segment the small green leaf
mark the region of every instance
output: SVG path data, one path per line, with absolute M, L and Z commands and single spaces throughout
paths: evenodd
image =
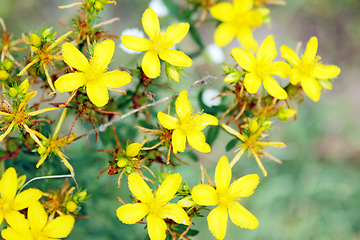
M 206 141 L 211 147 L 213 143 L 214 143 L 216 139 L 219 134 L 221 126 L 219 125 L 215 125 L 217 126 L 210 126 L 208 131 L 207 134 Z
M 237 143 L 238 141 L 237 137 L 236 139 L 234 139 L 228 142 L 226 146 L 226 151 L 230 151 Z

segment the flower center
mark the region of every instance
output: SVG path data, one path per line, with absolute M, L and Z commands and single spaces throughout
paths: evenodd
M 184 119 L 180 119 L 181 125 L 181 129 L 187 134 L 191 132 L 196 129 L 198 129 L 200 124 L 202 124 L 201 121 L 201 113 L 198 113 L 194 115 L 193 116 L 192 112 L 188 114 Z
M 264 77 L 268 76 L 272 69 L 271 68 L 271 62 L 270 58 L 267 58 L 265 57 L 259 61 L 257 61 L 256 66 L 256 72 L 259 76 L 260 78 L 264 79 Z
M 158 54 L 160 54 L 164 49 L 172 47 L 175 44 L 172 44 L 172 40 L 166 37 L 164 33 L 161 32 L 157 34 L 151 39 L 152 44 L 151 42 L 150 48 Z
M 162 205 L 157 201 L 154 199 L 151 203 L 150 205 L 149 212 L 156 213 L 154 214 L 160 215 L 158 214 L 161 210 Z
M 13 116 L 14 120 L 20 129 L 22 128 L 22 127 L 26 122 L 28 115 L 28 114 L 23 111 L 19 111 L 21 112 L 17 112 L 13 114 Z
M 100 74 L 92 67 L 91 67 L 87 70 L 86 75 L 87 81 L 93 81 L 97 79 Z
M 219 203 L 225 206 L 227 206 L 234 200 L 229 194 L 229 189 L 226 189 L 225 191 L 219 194 Z

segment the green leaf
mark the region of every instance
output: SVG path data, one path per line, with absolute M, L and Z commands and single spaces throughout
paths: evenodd
M 195 153 L 191 151 L 187 151 L 186 153 L 193 161 L 198 162 L 199 161 L 198 157 Z
M 237 137 L 236 139 L 234 139 L 228 142 L 226 146 L 226 151 L 230 151 L 237 143 L 238 141 Z
M 214 142 L 219 134 L 221 126 L 219 125 L 215 125 L 217 126 L 210 126 L 208 132 L 207 131 L 206 141 L 210 146 L 211 147 Z
M 177 225 L 173 227 L 172 230 L 177 233 L 181 234 L 189 227 L 185 225 Z M 192 237 L 197 235 L 200 232 L 197 230 L 190 229 L 185 235 L 186 236 Z

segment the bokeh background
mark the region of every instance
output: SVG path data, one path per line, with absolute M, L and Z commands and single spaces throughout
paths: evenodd
M 239 229 L 229 219 L 226 239 L 321 240 L 338 239 L 351 240 L 360 239 L 360 56 L 360 2 L 356 0 L 287 0 L 287 6 L 270 6 L 272 19 L 271 30 L 264 25 L 255 31 L 255 38 L 261 43 L 266 36 L 273 33 L 278 49 L 282 45 L 286 45 L 294 49 L 298 41 L 303 42 L 303 47 L 312 35 L 319 38 L 319 53 L 324 64 L 335 64 L 341 68 L 341 73 L 334 83 L 332 91 L 322 92 L 321 100 L 316 103 L 306 97 L 304 103 L 299 106 L 297 121 L 289 123 L 275 122 L 276 129 L 270 130 L 270 140 L 281 141 L 287 144 L 287 148 L 279 150 L 269 149 L 269 152 L 284 162 L 280 165 L 265 158 L 264 163 L 269 175 L 264 179 L 253 158 L 247 161 L 244 155 L 232 171 L 234 180 L 248 173 L 258 173 L 261 177 L 260 183 L 253 195 L 240 202 L 258 218 L 260 225 L 256 230 Z M 110 149 L 114 140 L 94 142 L 93 136 L 71 144 L 65 151 L 75 169 L 77 180 L 92 196 L 83 207 L 83 213 L 90 217 L 77 221 L 74 230 L 67 239 L 108 240 L 117 239 L 145 239 L 147 231 L 140 225 L 125 225 L 119 222 L 114 211 L 121 205 L 115 196 L 121 196 L 124 200 L 129 201 L 129 192 L 124 180 L 121 189 L 117 189 L 117 176 L 105 175 L 96 180 L 99 172 L 107 166 L 107 155 L 102 153 L 94 153 L 92 149 Z M 20 38 L 22 33 L 41 28 L 44 22 L 46 27 L 53 26 L 61 35 L 68 30 L 59 26 L 58 21 L 71 25 L 71 20 L 77 12 L 77 7 L 61 10 L 56 6 L 73 3 L 69 0 L 0 0 L 0 15 L 5 21 L 8 31 L 14 33 L 15 38 Z M 142 12 L 148 7 L 150 1 L 142 0 L 118 0 L 116 6 L 108 5 L 100 15 L 104 21 L 118 16 L 122 20 L 105 27 L 109 32 L 120 35 L 123 29 L 136 27 L 142 30 L 141 21 Z M 175 93 L 188 88 L 195 81 L 209 74 L 215 76 L 221 75 L 221 64 L 214 64 L 205 49 L 194 61 L 194 66 L 185 71 L 187 76 L 181 79 L 181 84 L 170 83 Z M 200 162 L 207 168 L 209 175 L 213 178 L 215 164 L 222 155 L 234 156 L 233 151 L 225 152 L 225 145 L 229 138 L 226 133 L 222 133 L 213 145 L 213 152 L 209 154 L 199 154 Z M 189 166 L 181 166 L 171 171 L 180 172 L 191 187 L 199 183 L 200 176 L 199 163 L 185 158 Z M 141 56 L 128 54 L 117 47 L 110 70 L 120 66 L 134 67 L 136 62 L 140 63 Z M 217 22 L 209 18 L 198 30 L 205 45 L 213 43 L 213 33 Z M 37 160 L 34 156 L 24 154 L 14 162 L 6 162 L 7 167 L 21 163 L 24 169 L 35 172 L 34 165 Z M 206 218 L 197 218 L 192 228 L 200 230 L 200 234 L 192 239 L 215 239 L 207 229 Z M 189 96 L 195 107 L 199 91 L 209 88 L 221 90 L 224 85 L 221 79 L 212 81 L 207 86 L 196 86 Z M 120 122 L 115 125 L 120 138 L 124 138 L 135 135 L 135 128 L 122 127 L 124 123 Z M 198 50 L 193 40 L 188 36 L 177 47 L 188 53 Z M 224 62 L 230 64 L 234 62 L 228 54 L 232 47 L 240 47 L 235 39 L 231 44 L 221 50 L 225 55 Z M 166 16 L 160 19 L 162 29 L 179 21 L 171 16 Z M 76 126 L 78 132 L 84 132 L 90 129 L 78 122 Z M 174 93 L 160 89 L 156 97 L 167 96 Z M 63 180 L 48 181 L 48 186 L 61 184 Z M 71 119 L 64 124 L 63 131 L 70 128 Z M 155 108 L 159 110 L 166 110 L 166 103 Z M 184 1 L 172 0 L 180 6 Z M 229 100 L 223 99 L 223 104 L 228 104 Z M 65 168 L 56 173 L 66 173 Z M 120 40 L 115 40 L 116 44 L 120 44 Z M 22 163 L 25 158 L 29 163 Z M 135 120 L 131 117 L 125 121 Z

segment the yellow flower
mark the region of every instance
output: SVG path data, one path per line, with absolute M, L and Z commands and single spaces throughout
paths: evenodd
M 187 96 L 187 91 L 183 90 L 179 95 L 175 103 L 176 111 L 178 118 L 169 115 L 162 112 L 159 112 L 157 116 L 159 120 L 161 125 L 165 128 L 170 130 L 174 130 L 172 134 L 172 147 L 174 153 L 180 152 L 184 152 L 186 143 L 186 139 L 191 147 L 201 152 L 206 153 L 210 152 L 211 150 L 210 146 L 205 142 L 205 136 L 201 131 L 208 125 L 218 125 L 218 119 L 210 114 L 202 113 L 204 114 L 198 113 L 193 116 L 193 109 L 191 109 L 190 101 L 188 101 Z
M 194 202 L 197 204 L 205 206 L 212 206 L 219 205 L 209 213 L 207 219 L 210 232 L 218 239 L 223 239 L 226 234 L 228 215 L 233 223 L 241 228 L 254 229 L 258 227 L 259 223 L 255 216 L 254 216 L 239 203 L 240 198 L 252 195 L 259 182 L 259 176 L 256 174 L 247 175 L 236 180 L 230 185 L 232 174 L 230 165 L 226 156 L 222 156 L 216 167 L 215 174 L 215 179 L 216 189 L 210 185 L 200 184 L 194 187 L 191 192 Z
M 276 48 L 273 35 L 270 35 L 264 40 L 259 49 L 257 53 L 256 58 L 250 51 L 238 48 L 232 48 L 232 54 L 235 59 L 242 68 L 247 72 L 244 78 L 244 85 L 246 89 L 249 93 L 256 93 L 260 87 L 262 81 L 267 92 L 272 96 L 279 99 L 287 99 L 287 94 L 285 90 L 279 86 L 277 82 L 271 75 L 279 76 L 283 78 L 287 78 L 290 66 L 284 62 L 272 62 L 275 58 L 277 54 Z
M 213 17 L 223 22 L 219 25 L 215 31 L 214 36 L 216 44 L 222 47 L 230 43 L 235 36 L 238 38 L 243 47 L 254 52 L 257 50 L 258 46 L 257 42 L 253 37 L 252 28 L 261 26 L 263 22 L 263 18 L 261 14 L 254 10 L 252 10 L 254 2 L 253 0 L 234 0 L 233 4 L 226 2 L 220 3 L 210 8 L 210 12 Z
M 57 139 L 58 134 L 65 117 L 67 109 L 65 108 L 56 127 L 55 131 L 52 137 L 47 138 L 41 134 L 42 133 L 36 132 L 35 134 L 42 139 L 42 146 L 39 146 L 38 151 L 38 153 L 42 156 L 36 165 L 37 168 L 41 167 L 40 166 L 46 159 L 51 153 L 53 153 L 59 156 L 66 167 L 68 168 L 72 175 L 74 175 L 74 171 L 72 165 L 68 162 L 67 158 L 61 150 L 64 147 L 69 143 L 71 143 L 74 139 L 76 137 L 76 133 L 73 134 L 69 136 L 67 136 Z
M 108 39 L 103 41 L 95 46 L 93 58 L 89 61 L 87 59 L 76 47 L 69 43 L 64 43 L 62 46 L 62 53 L 66 64 L 78 70 L 79 72 L 69 73 L 62 76 L 55 81 L 55 87 L 60 92 L 68 92 L 76 90 L 82 86 L 86 86 L 86 90 L 89 98 L 95 106 L 101 107 L 107 104 L 109 99 L 108 88 L 118 88 L 127 84 L 131 81 L 131 77 L 129 73 L 123 71 L 117 70 L 106 72 L 108 66 L 114 53 L 115 47 L 115 43 L 111 40 Z
M 34 131 L 36 130 L 31 129 L 27 126 L 26 121 L 31 117 L 48 111 L 55 110 L 60 110 L 57 108 L 46 108 L 39 110 L 31 112 L 27 112 L 26 109 L 29 100 L 35 97 L 37 93 L 37 91 L 33 91 L 29 93 L 26 93 L 25 97 L 22 101 L 17 108 L 18 109 L 14 112 L 9 110 L 4 110 L 0 111 L 0 116 L 5 120 L 1 120 L 2 122 L 6 122 L 9 124 L 4 128 L 7 128 L 5 132 L 0 137 L 0 141 L 2 141 L 11 131 L 14 127 L 16 125 L 20 130 L 23 128 L 26 130 L 35 141 L 35 142 L 41 146 L 43 146 L 36 135 L 38 132 Z
M 17 188 L 17 175 L 15 169 L 11 167 L 6 170 L 3 174 L 0 183 L 0 191 L 1 195 L 0 202 L 0 223 L 5 218 L 8 224 L 22 231 L 26 230 L 28 226 L 27 222 L 23 214 L 19 213 L 19 211 L 28 207 L 32 204 L 36 202 L 41 198 L 42 194 L 40 190 L 32 188 L 24 191 L 20 193 L 16 194 Z M 22 239 L 21 237 L 17 239 Z
M 75 220 L 73 216 L 69 215 L 58 216 L 55 220 L 50 220 L 47 215 L 43 207 L 40 202 L 36 201 L 35 203 L 28 207 L 28 220 L 26 223 L 27 228 L 26 231 L 23 231 L 11 224 L 8 224 L 11 226 L 1 232 L 2 236 L 5 240 L 46 240 L 57 240 L 61 238 L 65 238 L 69 235 L 72 230 Z
M 190 220 L 187 214 L 179 204 L 173 203 L 167 203 L 173 198 L 181 184 L 181 177 L 179 173 L 169 175 L 162 183 L 157 190 L 155 194 L 153 194 L 150 188 L 140 176 L 135 173 L 131 173 L 128 178 L 128 182 L 129 188 L 132 193 L 140 202 L 133 204 L 127 204 L 122 206 L 117 209 L 117 215 L 119 220 L 127 224 L 134 224 L 147 216 L 147 223 L 148 233 L 151 240 L 164 240 L 166 237 L 166 231 L 167 227 L 165 221 L 162 219 L 169 218 L 179 224 L 190 225 Z
M 340 74 L 340 68 L 334 65 L 326 66 L 317 61 L 321 60 L 320 56 L 316 56 L 317 51 L 318 47 L 318 40 L 316 37 L 312 37 L 307 44 L 306 49 L 303 56 L 300 59 L 295 52 L 286 46 L 281 46 L 280 50 L 281 52 L 281 56 L 285 59 L 291 64 L 293 68 L 290 75 L 290 81 L 294 86 L 301 81 L 302 87 L 305 92 L 312 100 L 316 102 L 320 99 L 321 93 L 321 87 L 318 80 L 324 80 L 333 78 Z
M 192 60 L 185 54 L 183 52 L 171 49 L 174 45 L 180 42 L 186 35 L 190 26 L 188 23 L 181 23 L 168 27 L 164 34 L 160 30 L 159 20 L 156 14 L 153 10 L 148 8 L 145 11 L 142 18 L 142 23 L 144 30 L 150 39 L 146 39 L 138 37 L 123 35 L 121 36 L 121 40 L 124 46 L 137 52 L 148 51 L 145 55 L 142 61 L 142 68 L 147 77 L 152 78 L 157 78 L 160 74 L 160 59 L 175 66 L 184 67 L 190 67 L 192 64 Z
M 262 132 L 265 130 L 265 127 L 262 127 L 254 129 L 254 125 L 259 125 L 255 124 L 251 124 L 256 120 L 252 120 L 249 125 L 253 128 L 248 130 L 252 131 L 251 132 L 250 136 L 248 136 L 241 134 L 232 128 L 224 124 L 221 125 L 226 131 L 235 136 L 239 138 L 243 143 L 239 144 L 240 148 L 237 150 L 238 152 L 230 163 L 231 167 L 235 165 L 235 164 L 240 158 L 246 150 L 250 151 L 253 155 L 259 167 L 262 171 L 265 177 L 267 176 L 267 172 L 264 167 L 258 155 L 264 155 L 273 160 L 281 164 L 281 161 L 276 158 L 268 153 L 262 148 L 265 146 L 271 146 L 281 148 L 286 147 L 285 143 L 279 142 L 266 142 L 257 140 L 261 137 Z

